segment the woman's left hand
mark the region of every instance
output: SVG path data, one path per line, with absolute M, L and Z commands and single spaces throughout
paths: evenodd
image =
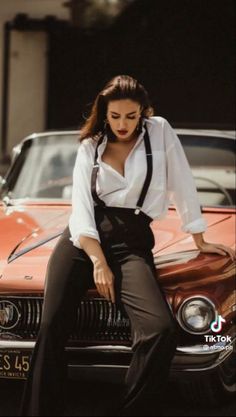
M 218 244 L 205 242 L 202 242 L 198 247 L 200 251 L 200 252 L 209 253 L 217 253 L 221 255 L 226 255 L 230 256 L 233 261 L 236 259 L 236 252 L 231 248 L 222 244 Z

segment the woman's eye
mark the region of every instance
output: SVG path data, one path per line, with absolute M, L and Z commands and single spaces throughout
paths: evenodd
M 135 118 L 135 116 L 128 116 L 127 119 L 132 120 L 136 119 Z M 112 115 L 111 118 L 114 119 L 119 119 L 119 116 L 116 116 Z

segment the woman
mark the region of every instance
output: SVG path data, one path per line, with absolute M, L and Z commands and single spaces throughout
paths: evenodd
M 47 271 L 44 306 L 40 329 L 31 364 L 31 370 L 25 390 L 22 415 L 62 415 L 64 408 L 64 387 L 66 380 L 66 362 L 64 358 L 64 347 L 73 327 L 79 302 L 89 288 L 95 285 L 100 295 L 124 308 L 130 319 L 133 337 L 133 358 L 126 376 L 124 396 L 119 415 L 158 415 L 160 402 L 177 342 L 176 322 L 158 284 L 152 253 L 154 238 L 149 224 L 153 219 L 163 217 L 167 211 L 169 199 L 174 201 L 182 221 L 182 228 L 187 233 L 191 233 L 199 251 L 235 256 L 232 250 L 220 244 L 207 243 L 202 235 L 206 228 L 206 223 L 201 214 L 195 186 L 189 166 L 179 140 L 167 121 L 161 117 L 153 117 L 147 93 L 142 85 L 129 76 L 121 75 L 112 79 L 98 95 L 93 105 L 91 114 L 80 131 L 80 144 L 73 175 L 72 212 L 69 223 L 51 255 Z

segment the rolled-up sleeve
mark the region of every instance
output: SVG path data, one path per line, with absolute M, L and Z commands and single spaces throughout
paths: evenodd
M 82 142 L 79 147 L 73 172 L 72 204 L 72 212 L 69 221 L 69 227 L 71 235 L 71 239 L 75 247 L 81 248 L 79 241 L 80 236 L 87 236 L 96 239 L 100 242 L 99 235 L 96 226 L 94 215 L 94 205 L 91 193 L 91 176 L 93 164 L 93 161 L 89 144 L 85 144 Z
M 181 228 L 184 232 L 193 234 L 204 232 L 207 228 L 207 223 L 202 215 L 195 182 L 188 162 L 185 153 L 178 137 L 168 122 L 165 119 L 164 126 L 164 130 L 167 161 L 167 195 L 169 200 L 175 205 L 177 212 L 181 219 L 182 224 Z

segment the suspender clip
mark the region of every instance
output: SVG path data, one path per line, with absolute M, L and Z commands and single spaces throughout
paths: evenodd
M 137 206 L 134 213 L 136 214 L 134 215 L 138 215 L 140 213 L 141 207 L 139 207 Z

